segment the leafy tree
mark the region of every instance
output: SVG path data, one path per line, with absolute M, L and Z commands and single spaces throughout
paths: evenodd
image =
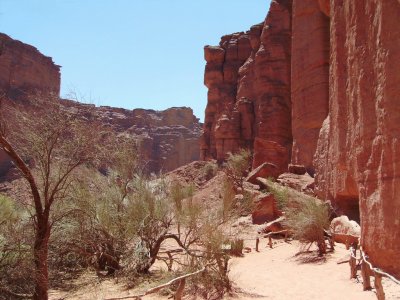
M 48 265 L 48 253 L 49 243 L 52 227 L 59 217 L 52 214 L 55 203 L 66 199 L 73 185 L 75 172 L 81 166 L 95 162 L 99 155 L 99 151 L 97 147 L 102 139 L 101 128 L 94 123 L 89 127 L 77 111 L 67 110 L 61 106 L 58 98 L 50 95 L 38 95 L 29 100 L 30 104 L 23 109 L 9 105 L 2 100 L 0 130 L 0 147 L 10 158 L 30 187 L 33 210 L 34 243 L 33 248 L 33 256 L 35 268 L 34 277 L 34 299 L 48 299 L 48 286 L 49 282 Z M 7 119 L 13 121 L 7 123 Z

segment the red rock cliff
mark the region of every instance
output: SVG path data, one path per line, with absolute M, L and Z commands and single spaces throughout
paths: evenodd
M 291 131 L 290 76 L 291 18 L 291 1 L 287 0 L 272 1 L 270 11 L 264 23 L 252 27 L 248 32 L 235 34 L 227 37 L 223 37 L 219 47 L 205 46 L 205 56 L 207 63 L 205 74 L 205 83 L 209 90 L 204 129 L 201 148 L 203 159 L 214 158 L 221 161 L 225 158 L 227 153 L 236 151 L 240 148 L 247 148 L 254 149 L 254 157 L 253 166 L 256 167 L 265 161 L 275 164 L 282 172 L 287 169 L 290 158 L 292 140 Z
M 54 64 L 51 58 L 43 55 L 34 47 L 12 39 L 7 35 L 0 33 L 0 89 L 10 98 L 17 98 L 33 92 L 39 92 L 44 93 L 51 92 L 58 95 L 60 90 L 60 67 Z
M 205 134 L 202 143 L 203 158 L 224 158 L 227 152 L 244 146 L 254 150 L 254 167 L 263 162 L 271 162 L 278 166 L 280 174 L 286 170 L 288 162 L 303 166 L 316 180 L 315 191 L 320 198 L 331 200 L 338 213 L 344 213 L 357 220 L 361 220 L 362 234 L 362 244 L 374 264 L 400 277 L 400 264 L 398 258 L 400 254 L 400 202 L 398 198 L 400 194 L 400 107 L 398 101 L 400 94 L 400 30 L 400 0 L 294 0 L 290 1 L 272 1 L 270 12 L 262 26 L 256 26 L 244 35 L 249 37 L 251 48 L 249 56 L 239 69 L 236 85 L 231 81 L 229 101 L 221 101 L 219 80 L 212 80 L 206 112 Z M 223 67 L 225 56 L 225 49 L 220 49 L 217 60 Z M 205 77 L 224 79 L 222 75 L 216 76 L 208 66 Z M 207 58 L 207 47 L 206 58 L 209 66 L 212 61 Z M 220 127 L 225 129 L 219 134 Z
M 108 107 L 93 108 L 93 118 L 99 119 L 113 128 L 118 132 L 124 132 L 134 136 L 142 141 L 142 152 L 146 170 L 150 172 L 170 171 L 183 165 L 198 159 L 200 155 L 199 139 L 202 131 L 200 122 L 193 114 L 192 108 L 172 108 L 162 111 L 158 111 L 138 109 L 132 111 L 123 109 Z M 12 39 L 6 35 L 0 33 L 0 95 L 5 94 L 10 101 L 25 99 L 27 95 L 34 93 L 54 93 L 59 94 L 60 88 L 60 67 L 54 64 L 51 58 L 44 56 L 34 47 Z M 0 176 L 4 176 L 12 165 L 6 154 L 0 151 Z M 66 108 L 82 109 L 82 115 L 86 105 L 66 100 L 61 100 Z M 19 103 L 21 109 L 28 108 L 29 100 Z
M 400 2 L 396 0 L 331 0 L 331 47 L 330 70 L 330 93 L 329 116 L 321 133 L 316 157 L 317 187 L 320 195 L 333 200 L 341 208 L 345 210 L 359 206 L 362 232 L 362 244 L 374 264 L 400 277 L 400 264 L 398 258 L 400 254 L 400 172 L 400 107 L 399 103 L 400 93 L 400 30 Z
M 28 94 L 35 93 L 54 93 L 58 96 L 60 89 L 60 67 L 54 64 L 51 58 L 43 55 L 34 47 L 12 39 L 6 35 L 0 32 L 0 97 L 6 96 L 11 99 L 21 99 Z M 0 174 L 4 174 L 12 166 L 6 154 L 0 151 Z
M 319 133 L 324 119 L 328 116 L 329 96 L 329 51 L 330 47 L 329 30 L 329 18 L 322 12 L 318 1 L 314 0 L 308 0 L 296 1 L 293 2 L 292 29 L 292 60 L 291 64 L 292 70 L 291 86 L 293 146 L 292 151 L 292 163 L 298 165 L 304 165 L 310 174 L 314 174 L 313 156 L 316 150 Z

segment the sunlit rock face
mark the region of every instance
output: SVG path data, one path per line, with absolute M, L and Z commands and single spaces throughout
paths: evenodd
M 249 31 L 223 37 L 218 47 L 205 46 L 205 56 L 207 63 L 205 73 L 205 84 L 209 89 L 204 128 L 204 132 L 201 143 L 201 154 L 203 159 L 215 158 L 220 161 L 224 160 L 228 152 L 234 152 L 241 148 L 248 148 L 254 150 L 253 166 L 257 167 L 266 161 L 275 164 L 283 173 L 287 168 L 290 158 L 292 140 L 291 131 L 290 73 L 291 31 L 291 1 L 272 1 L 270 12 L 263 23 L 253 26 Z
M 144 168 L 148 173 L 157 173 L 171 170 L 200 158 L 199 138 L 203 129 L 199 121 L 194 115 L 191 108 L 184 107 L 180 108 L 172 108 L 162 111 L 146 110 L 140 109 L 130 110 L 108 107 L 91 107 L 92 119 L 96 119 L 110 126 L 117 132 L 125 132 L 141 140 L 141 151 Z M 51 58 L 43 55 L 34 47 L 12 39 L 6 35 L 0 33 L 0 93 L 10 101 L 17 102 L 20 110 L 26 108 L 30 105 L 29 94 L 40 94 L 45 95 L 50 93 L 58 96 L 60 89 L 60 67 L 54 64 Z M 85 114 L 87 105 L 67 100 L 60 101 L 66 109 L 81 110 L 83 117 L 87 118 Z M 0 177 L 5 175 L 12 165 L 6 154 L 0 151 Z
M 43 55 L 34 47 L 13 39 L 0 32 L 0 91 L 11 99 L 22 98 L 28 94 L 35 92 L 46 93 L 50 92 L 58 95 L 60 90 L 60 66 L 55 65 L 51 58 Z
M 294 0 L 290 1 L 273 1 L 265 23 L 252 27 L 249 32 L 236 34 L 235 42 L 241 37 L 250 43 L 251 49 L 246 46 L 243 52 L 238 51 L 237 42 L 225 44 L 205 48 L 207 64 L 205 76 L 209 91 L 204 132 L 201 142 L 201 155 L 203 159 L 214 158 L 222 161 L 228 152 L 244 147 L 254 151 L 253 168 L 267 162 L 281 173 L 287 170 L 288 162 L 305 170 L 316 179 L 314 192 L 321 198 L 331 200 L 338 214 L 344 214 L 362 223 L 361 242 L 374 264 L 399 276 L 400 232 L 400 152 L 399 147 L 400 125 L 400 30 L 400 0 Z M 225 66 L 229 66 L 232 55 L 228 53 L 226 45 L 232 45 L 230 49 L 235 54 L 234 67 L 225 79 Z M 248 54 L 247 59 L 239 58 L 238 53 Z
M 87 112 L 86 105 L 76 102 L 68 100 L 62 100 L 62 104 L 68 109 L 72 109 L 81 111 L 83 117 L 87 118 L 89 123 L 92 120 L 99 121 L 116 132 L 123 133 L 135 138 L 139 141 L 139 149 L 144 170 L 148 173 L 168 172 L 196 160 L 200 159 L 200 138 L 202 131 L 202 125 L 194 115 L 192 109 L 187 107 L 175 107 L 160 111 L 141 109 L 130 110 L 105 106 L 96 107 L 92 106 L 90 110 L 91 115 L 88 119 Z
M 361 233 L 362 244 L 374 264 L 400 277 L 400 262 L 398 258 L 400 251 L 400 203 L 399 199 L 400 191 L 400 104 L 400 31 L 394 28 L 400 28 L 400 2 L 396 0 L 330 0 L 330 41 L 329 116 L 321 133 L 315 160 L 317 185 L 320 196 L 333 199 L 337 206 L 344 209 L 359 206 L 362 232 Z
M 60 89 L 60 67 L 54 64 L 51 58 L 43 55 L 34 47 L 13 39 L 0 32 L 0 97 L 11 99 L 17 101 L 23 100 L 28 95 L 34 93 L 43 93 L 41 94 L 52 93 L 58 96 Z M 6 154 L 0 151 L 0 177 L 8 171 L 12 165 Z

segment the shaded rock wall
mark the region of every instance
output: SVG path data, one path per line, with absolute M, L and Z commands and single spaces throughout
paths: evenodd
M 362 231 L 362 244 L 374 264 L 400 277 L 400 264 L 398 258 L 400 251 L 400 203 L 399 199 L 400 191 L 400 104 L 400 30 L 400 3 L 396 0 L 365 0 L 361 1 L 341 0 L 331 0 L 331 50 L 329 119 L 325 121 L 324 129 L 321 133 L 316 159 L 317 185 L 321 196 L 332 199 L 341 209 L 359 205 Z
M 46 93 L 51 92 L 58 95 L 60 90 L 60 67 L 54 64 L 51 58 L 43 55 L 34 47 L 12 39 L 6 35 L 0 32 L 0 90 L 10 98 L 17 99 L 33 92 L 37 92 Z
M 330 50 L 329 27 L 330 23 L 329 19 L 321 10 L 320 4 L 314 0 L 304 0 L 302 1 L 294 1 L 293 6 L 292 25 L 292 60 L 291 64 L 292 70 L 291 88 L 292 114 L 292 122 L 293 144 L 291 162 L 296 165 L 304 165 L 309 173 L 313 176 L 314 172 L 313 157 L 316 149 L 319 133 L 324 119 L 328 116 L 329 96 L 329 48 Z

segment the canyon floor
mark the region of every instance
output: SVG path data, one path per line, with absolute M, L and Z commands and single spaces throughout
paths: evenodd
M 251 215 L 235 219 L 228 229 L 229 235 L 245 240 L 245 247 L 252 250 L 241 257 L 231 258 L 229 268 L 229 275 L 234 285 L 234 294 L 224 297 L 228 300 L 263 299 L 342 299 L 361 300 L 376 299 L 375 290 L 363 291 L 362 280 L 360 272 L 358 272 L 359 278 L 350 280 L 350 269 L 348 262 L 339 264 L 339 261 L 346 260 L 349 254 L 344 245 L 336 243 L 334 252 L 330 252 L 323 258 L 318 257 L 316 248 L 310 248 L 309 252 L 300 253 L 301 245 L 296 241 L 285 242 L 280 239 L 275 239 L 272 250 L 267 244 L 269 240 L 258 234 L 263 225 L 252 225 Z M 99 280 L 93 272 L 80 278 L 74 284 L 74 290 L 69 292 L 51 291 L 50 300 L 72 299 L 83 300 L 100 300 L 127 297 L 140 294 L 152 287 L 161 284 L 156 282 L 146 283 L 137 288 L 127 290 L 124 283 L 115 279 Z M 210 208 L 215 210 L 223 181 L 223 174 L 219 172 L 212 180 L 205 180 L 202 175 L 202 168 L 204 163 L 196 162 L 175 170 L 168 175 L 182 182 L 192 182 L 199 188 L 194 196 L 195 201 L 200 201 Z M 383 283 L 387 299 L 400 299 L 400 287 L 384 278 Z M 165 265 L 157 262 L 152 268 L 153 274 L 159 274 L 161 269 L 165 273 Z M 143 299 L 168 299 L 168 296 L 157 294 L 143 297 Z M 255 239 L 260 236 L 259 252 L 255 252 Z M 162 250 L 177 247 L 166 243 Z M 195 295 L 187 295 L 184 299 L 196 299 Z M 166 283 L 165 277 L 162 281 Z
M 246 240 L 245 246 L 252 248 L 252 251 L 239 258 L 233 258 L 230 262 L 230 276 L 234 284 L 235 294 L 224 298 L 228 300 L 269 299 L 283 300 L 288 299 L 325 299 L 329 300 L 338 299 L 365 300 L 376 299 L 375 291 L 363 291 L 361 275 L 358 279 L 349 280 L 349 265 L 345 263 L 339 264 L 337 262 L 348 256 L 348 251 L 343 244 L 336 244 L 335 251 L 327 254 L 324 258 L 318 257 L 315 251 L 299 254 L 300 245 L 295 241 L 287 243 L 280 240 L 276 240 L 272 249 L 267 246 L 267 239 L 261 239 L 259 252 L 255 252 L 253 235 L 251 233 Z M 127 297 L 139 294 L 144 291 L 144 288 L 139 289 L 125 290 L 124 285 L 113 280 L 96 281 L 86 277 L 89 283 L 81 282 L 81 287 L 75 291 L 67 294 L 56 291 L 51 292 L 50 299 L 55 300 L 67 299 L 92 300 L 100 300 L 121 297 Z M 400 299 L 400 288 L 388 280 L 384 280 L 386 299 Z M 168 296 L 159 295 L 142 297 L 149 300 L 162 299 L 168 299 Z M 197 299 L 190 295 L 184 299 Z

